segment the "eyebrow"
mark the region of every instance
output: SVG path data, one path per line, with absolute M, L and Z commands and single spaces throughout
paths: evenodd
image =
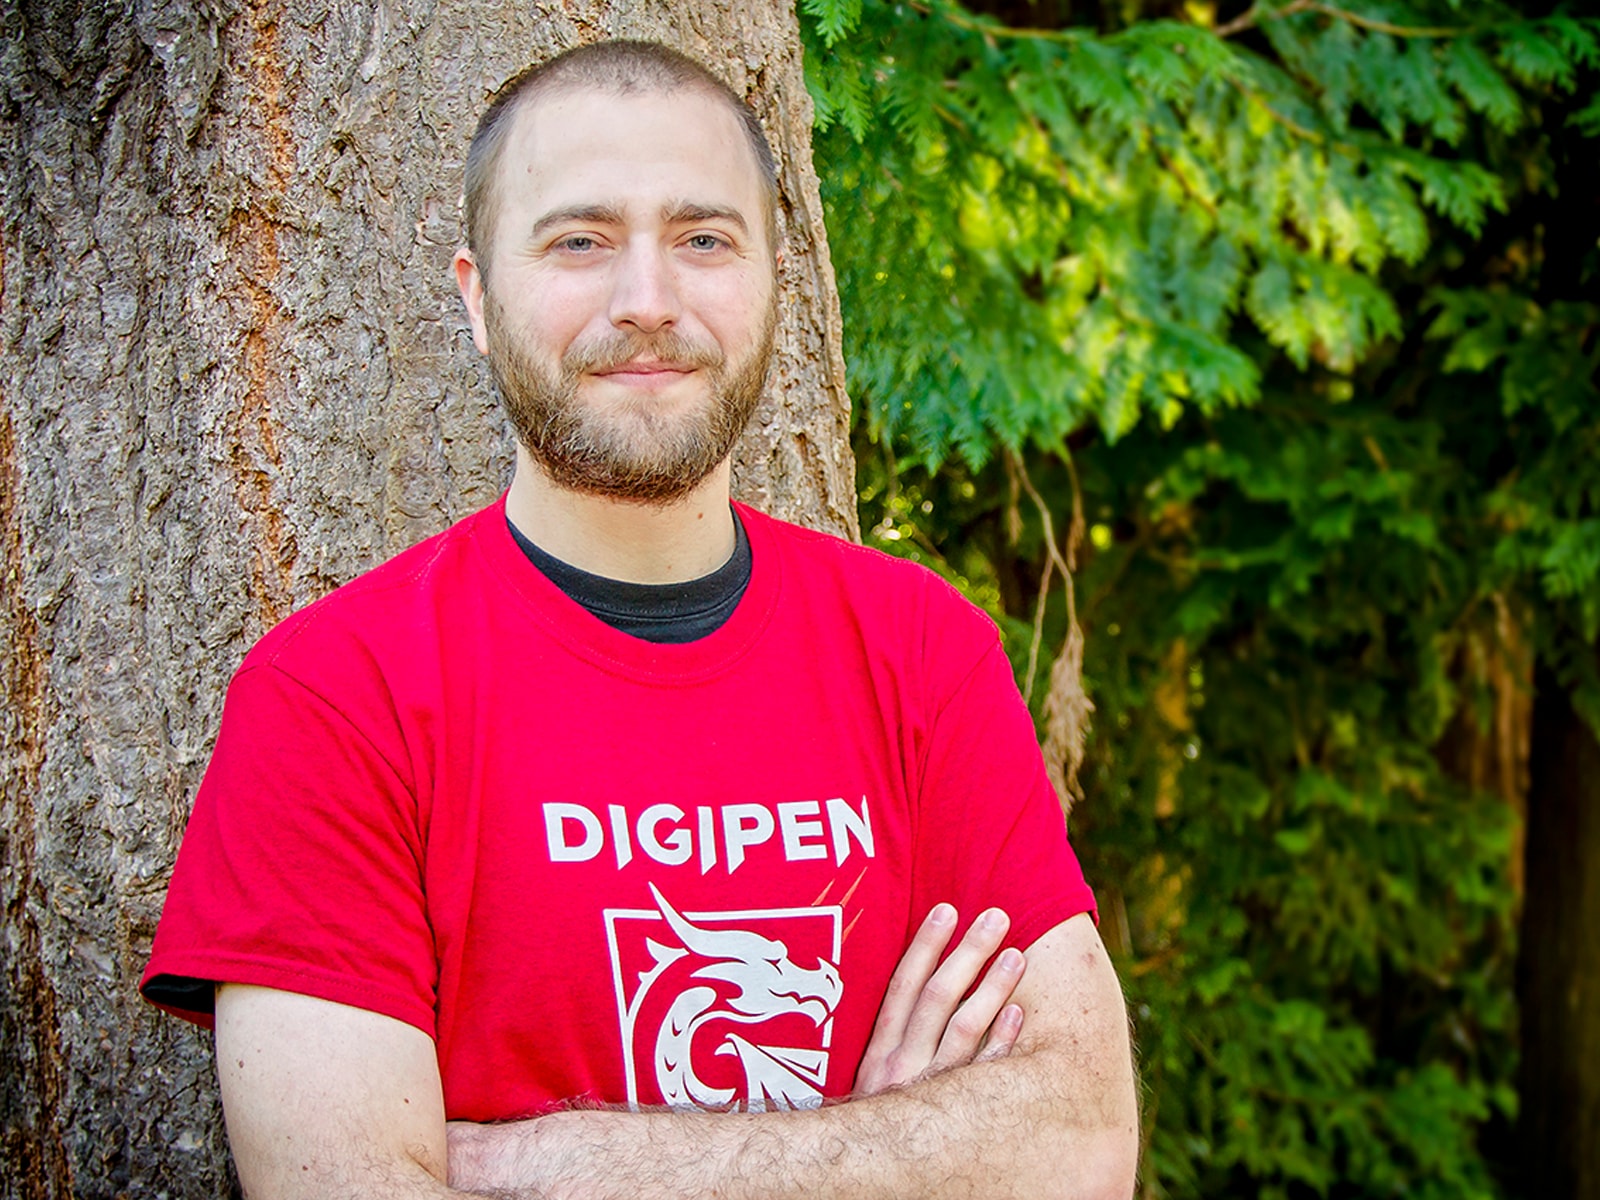
M 578 204 L 551 211 L 538 219 L 530 230 L 530 238 L 537 238 L 553 227 L 568 223 L 609 224 L 615 225 L 624 223 L 621 208 L 606 204 Z
M 530 238 L 536 239 L 554 227 L 569 223 L 621 225 L 625 223 L 622 209 L 616 205 L 602 203 L 573 205 L 554 210 L 540 217 L 531 228 Z M 735 208 L 679 200 L 670 202 L 662 207 L 662 222 L 669 225 L 690 224 L 707 221 L 725 221 L 735 226 L 744 234 L 749 234 L 748 222 Z
M 749 234 L 748 225 L 743 216 L 735 209 L 729 207 L 713 206 L 685 201 L 677 201 L 664 206 L 662 216 L 665 224 L 691 224 L 706 221 L 725 221 L 736 226 L 743 233 Z

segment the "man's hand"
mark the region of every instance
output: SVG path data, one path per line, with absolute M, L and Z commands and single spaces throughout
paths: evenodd
M 430 1038 L 407 1024 L 371 1012 L 265 988 L 223 987 L 217 1001 L 217 1047 L 230 1140 L 247 1194 L 259 1200 L 322 1197 L 422 1200 L 473 1192 L 537 1200 L 723 1200 L 993 1198 L 997 1200 L 1124 1200 L 1131 1195 L 1137 1147 L 1137 1120 L 1124 1010 L 1114 972 L 1087 914 L 1058 925 L 1027 949 L 1028 972 L 1015 997 L 1027 1014 L 1026 1027 L 1005 1059 L 927 1073 L 945 1054 L 946 1034 L 933 1042 L 909 1031 L 931 1024 L 940 1006 L 918 989 L 908 1011 L 902 1000 L 884 1030 L 900 1032 L 901 1068 L 923 1076 L 906 1085 L 820 1109 L 760 1114 L 568 1112 L 506 1125 L 452 1127 L 447 1150 L 439 1076 Z M 932 981 L 943 968 L 928 969 L 951 932 L 924 927 L 907 971 Z M 987 926 L 968 949 L 976 955 L 993 928 Z M 983 961 L 967 959 L 970 981 Z
M 942 964 L 940 959 L 958 925 L 958 913 L 950 904 L 938 904 L 926 917 L 892 975 L 856 1079 L 853 1096 L 871 1095 L 967 1063 L 1005 1057 L 1024 1025 L 1021 1006 L 1008 1003 L 1026 968 L 1022 952 L 1010 948 L 996 958 L 974 991 L 972 987 L 1004 938 L 1010 923 L 1006 912 L 995 907 L 982 912 Z M 504 1128 L 452 1121 L 447 1127 L 450 1180 L 454 1186 L 468 1190 L 490 1186 L 507 1176 L 528 1175 L 498 1158 L 512 1144 L 527 1163 L 549 1157 L 554 1147 L 541 1145 L 536 1129 L 525 1125 L 521 1136 L 508 1140 Z M 558 1122 L 545 1126 L 544 1132 L 554 1132 Z
M 939 904 L 928 914 L 891 977 L 875 1026 L 856 1076 L 854 1095 L 871 1095 L 959 1065 L 1006 1056 L 1022 1030 L 1023 1012 L 1019 1005 L 1008 1003 L 1025 970 L 1025 956 L 1013 947 L 1001 953 L 968 999 L 961 1001 L 1010 928 L 1008 915 L 998 908 L 983 911 L 942 964 L 938 961 L 955 930 L 959 914 L 950 904 Z
M 450 1127 L 448 1158 L 451 1185 L 489 1194 L 552 1200 L 795 1200 L 834 1197 L 856 1200 L 974 1200 L 1127 1200 L 1133 1190 L 1138 1145 L 1137 1110 L 1121 989 L 1089 915 L 1082 913 L 1049 931 L 1029 947 L 1027 979 L 1016 993 L 1028 1026 L 1003 1061 L 973 1062 L 842 1104 L 790 1112 L 717 1114 L 662 1112 L 572 1111 L 505 1125 Z M 937 1011 L 912 1001 L 905 1028 Z M 949 932 L 930 931 L 926 945 Z

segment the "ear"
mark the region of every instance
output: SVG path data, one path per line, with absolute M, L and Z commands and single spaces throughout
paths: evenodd
M 453 264 L 458 286 L 472 330 L 474 344 L 480 354 L 487 354 L 488 346 L 483 310 L 485 287 L 481 273 L 471 251 L 463 246 L 455 254 Z

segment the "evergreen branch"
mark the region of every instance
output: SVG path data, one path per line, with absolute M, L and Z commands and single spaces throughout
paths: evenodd
M 1213 34 L 1221 39 L 1227 39 L 1244 32 L 1258 25 L 1262 16 L 1260 5 L 1256 4 L 1234 19 L 1212 29 Z M 1286 8 L 1266 15 L 1282 17 L 1294 12 L 1304 11 L 1311 6 L 1307 0 L 1296 0 Z
M 1381 474 L 1386 476 L 1391 474 L 1390 468 L 1385 455 L 1374 437 L 1369 433 L 1362 433 L 1362 444 L 1379 469 Z
M 1032 481 L 1019 454 L 1007 450 L 1016 477 L 1039 511 L 1047 554 L 1030 653 L 1029 693 L 1042 635 L 1043 615 L 1052 566 L 1063 575 L 1067 604 L 1067 635 L 1050 672 L 1049 688 L 1044 701 L 1045 737 L 1040 748 L 1065 814 L 1070 812 L 1075 801 L 1084 798 L 1077 776 L 1084 759 L 1086 738 L 1094 705 L 1083 688 L 1084 635 L 1078 621 L 1073 573 L 1085 528 L 1084 507 L 1078 475 L 1069 448 L 1063 443 L 1057 451 L 1068 471 L 1072 495 L 1072 510 L 1066 537 L 1065 555 L 1057 544 L 1053 518 L 1047 505 Z
M 1044 621 L 1055 559 L 1053 555 L 1048 555 L 1045 560 L 1035 607 L 1023 694 L 1025 704 L 1030 704 L 1042 642 Z
M 1069 562 L 1075 560 L 1083 522 L 1081 498 L 1077 483 L 1076 471 L 1069 454 L 1062 456 L 1070 472 L 1074 494 L 1074 503 L 1065 557 L 1057 543 L 1053 518 L 1048 506 L 1034 484 L 1021 458 L 1013 453 L 1016 468 L 1022 487 L 1039 511 L 1043 528 L 1044 538 L 1049 558 L 1067 582 L 1069 621 L 1076 623 L 1075 600 L 1073 593 L 1073 569 Z
M 1205 209 L 1214 220 L 1218 218 L 1219 212 L 1217 205 L 1197 190 L 1180 166 L 1162 149 L 1158 143 L 1152 140 L 1151 145 L 1158 159 L 1172 176 L 1176 179 L 1184 193 Z
M 1065 556 L 1069 569 L 1075 572 L 1078 568 L 1078 554 L 1087 532 L 1087 526 L 1081 485 L 1074 458 L 1069 448 L 1062 444 L 1058 451 L 1058 456 L 1063 462 L 1068 473 L 1072 502 L 1072 508 L 1067 535 Z M 1076 624 L 1077 620 L 1075 597 L 1068 595 L 1069 622 Z
M 1054 570 L 1063 575 L 1067 602 L 1069 628 L 1076 629 L 1078 625 L 1073 571 L 1085 528 L 1081 491 L 1075 465 L 1069 452 L 1061 454 L 1070 478 L 1073 497 L 1073 509 L 1069 525 L 1065 555 L 1057 543 L 1054 522 L 1050 509 L 1033 482 L 1019 454 L 1008 450 L 1006 456 L 1008 474 L 1019 483 L 1034 504 L 1041 518 L 1043 539 L 1047 552 L 1034 619 L 1034 629 L 1024 692 L 1025 701 L 1030 697 L 1042 640 L 1045 603 Z
M 1452 38 L 1464 35 L 1470 31 L 1465 28 L 1454 26 L 1405 26 L 1365 17 L 1330 5 L 1318 3 L 1313 6 L 1315 10 L 1329 16 L 1344 20 L 1361 28 L 1403 38 Z
M 1053 573 L 1061 556 L 1056 549 L 1051 515 L 1029 478 L 1027 486 L 1028 493 L 1038 507 L 1043 525 L 1044 542 L 1048 549 L 1043 566 L 1034 614 L 1027 666 L 1022 690 L 1025 704 L 1030 703 L 1042 644 L 1044 620 Z M 1012 494 L 1012 513 L 1015 514 L 1016 496 L 1024 469 L 1019 453 L 1006 449 L 1003 460 Z M 1015 534 L 1020 535 L 1020 515 L 1015 515 Z
M 1263 9 L 1261 4 L 1256 4 L 1235 19 L 1215 27 L 1212 31 L 1217 37 L 1225 39 L 1254 28 L 1266 19 L 1280 19 L 1304 12 L 1314 12 L 1347 22 L 1360 28 L 1402 38 L 1446 38 L 1459 36 L 1469 31 L 1460 27 L 1434 26 L 1404 26 L 1369 17 L 1317 0 L 1293 0 L 1281 9 Z
M 934 560 L 945 568 L 946 572 L 954 574 L 955 570 L 945 553 L 933 541 L 920 525 L 912 524 L 911 540 Z
M 1261 93 L 1238 80 L 1230 77 L 1228 81 L 1248 99 L 1260 105 L 1270 118 L 1282 125 L 1292 134 L 1317 145 L 1323 145 L 1326 140 L 1323 135 L 1300 124 L 1273 107 Z

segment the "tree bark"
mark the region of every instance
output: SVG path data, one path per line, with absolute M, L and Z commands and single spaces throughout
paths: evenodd
M 135 995 L 178 841 L 215 732 L 226 682 L 248 646 L 281 616 L 494 498 L 508 479 L 510 439 L 460 312 L 448 264 L 457 240 L 460 173 L 473 124 L 492 88 L 529 60 L 609 35 L 665 39 L 714 65 L 763 115 L 781 164 L 782 318 L 770 391 L 735 460 L 738 494 L 772 513 L 844 534 L 856 534 L 837 303 L 810 157 L 810 117 L 793 8 L 786 2 L 579 0 L 516 5 L 479 0 L 116 0 L 103 4 L 34 0 L 0 6 L 4 195 L 0 236 L 0 535 L 5 551 L 0 713 L 0 955 L 0 1197 L 222 1196 L 232 1191 L 206 1035 L 149 1008 Z
M 1524 1195 L 1545 1200 L 1597 1200 L 1600 1196 L 1600 1033 L 1600 932 L 1593 923 L 1600 906 L 1600 742 L 1553 673 L 1546 668 L 1537 675 L 1528 812 L 1526 888 L 1519 965 L 1522 1044 L 1521 1119 Z

